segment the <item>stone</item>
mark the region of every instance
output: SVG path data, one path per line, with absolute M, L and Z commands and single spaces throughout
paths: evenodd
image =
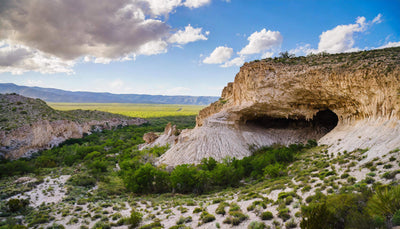
M 353 151 L 359 148 L 368 148 L 366 161 L 383 154 L 400 146 L 400 48 L 389 49 L 396 58 L 388 58 L 385 50 L 377 50 L 346 54 L 329 55 L 325 56 L 289 59 L 285 61 L 266 60 L 246 63 L 242 66 L 233 83 L 229 83 L 223 90 L 220 100 L 201 110 L 196 119 L 196 127 L 192 130 L 183 131 L 179 136 L 177 143 L 161 156 L 158 163 L 173 166 L 185 163 L 200 163 L 202 158 L 212 157 L 220 161 L 227 156 L 241 158 L 251 155 L 250 146 L 258 147 L 275 144 L 288 145 L 294 143 L 304 143 L 310 139 L 316 139 L 321 144 L 329 146 L 329 152 Z M 319 63 L 313 64 L 316 59 Z

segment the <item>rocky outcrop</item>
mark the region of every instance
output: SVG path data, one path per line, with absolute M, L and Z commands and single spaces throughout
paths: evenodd
M 71 138 L 82 138 L 84 134 L 88 134 L 106 129 L 111 129 L 118 126 L 135 125 L 139 125 L 148 121 L 136 118 L 128 119 L 123 119 L 115 118 L 113 119 L 99 121 L 95 120 L 80 123 L 68 120 L 47 121 L 47 120 L 39 121 L 29 125 L 26 125 L 11 131 L 0 131 L 0 153 L 6 158 L 13 159 L 28 156 L 37 151 L 51 148 Z
M 152 132 L 148 133 L 146 133 L 143 137 L 146 143 L 140 145 L 137 147 L 141 150 L 145 148 L 151 148 L 155 146 L 158 146 L 173 145 L 177 142 L 179 133 L 181 132 L 176 127 L 176 125 L 172 125 L 171 123 L 168 123 L 165 128 L 163 133 L 159 136 Z M 154 140 L 150 141 L 150 136 Z
M 224 89 L 220 100 L 199 112 L 195 129 L 183 132 L 175 145 L 160 158 L 159 163 L 174 165 L 185 163 L 198 163 L 203 157 L 213 157 L 219 160 L 227 156 L 239 158 L 250 155 L 249 145 L 261 146 L 275 144 L 287 144 L 303 142 L 309 139 L 317 139 L 319 143 L 329 145 L 331 152 L 350 151 L 360 148 L 369 148 L 367 160 L 380 155 L 400 146 L 400 48 L 387 49 L 345 54 L 327 55 L 282 59 L 270 59 L 248 63 L 242 66 L 233 83 L 229 83 Z

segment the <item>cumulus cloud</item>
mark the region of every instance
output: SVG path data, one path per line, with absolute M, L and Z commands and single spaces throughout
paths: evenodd
M 187 0 L 183 3 L 186 7 L 191 8 L 197 8 L 210 3 L 212 1 L 210 0 Z
M 170 38 L 180 45 L 199 40 L 206 40 L 209 32 L 201 33 L 202 28 L 194 28 L 189 25 L 184 30 L 175 34 L 171 34 L 172 27 L 164 21 L 169 13 L 173 12 L 176 7 L 183 6 L 194 8 L 199 7 L 210 1 L 200 0 L 196 1 L 168 0 L 126 0 L 96 1 L 76 0 L 70 1 L 36 0 L 25 1 L 21 0 L 5 0 L 0 7 L 0 41 L 6 41 L 24 48 L 7 50 L 7 62 L 14 62 L 14 65 L 0 66 L 2 72 L 11 69 L 15 72 L 15 61 L 27 63 L 34 62 L 36 66 L 42 66 L 37 63 L 40 55 L 42 61 L 51 59 L 51 66 L 60 66 L 52 71 L 65 71 L 71 67 L 71 60 L 75 62 L 81 58 L 85 61 L 91 61 L 97 63 L 109 63 L 113 61 L 120 61 L 133 60 L 139 55 L 153 55 L 167 52 L 168 44 Z M 51 72 L 47 67 L 43 72 Z M 18 65 L 23 68 L 28 64 Z M 6 51 L 2 48 L 3 56 Z M 21 68 L 22 73 L 26 70 Z
M 200 40 L 205 40 L 209 39 L 206 37 L 209 35 L 209 31 L 207 31 L 203 34 L 202 32 L 202 28 L 193 28 L 190 24 L 184 28 L 186 29 L 184 30 L 180 30 L 171 36 L 168 41 L 171 43 L 176 43 L 181 45 Z
M 216 48 L 215 49 L 208 57 L 206 57 L 203 61 L 203 63 L 210 64 L 221 64 L 229 60 L 231 57 L 233 53 L 233 49 L 228 47 L 220 46 Z
M 40 50 L 44 52 L 61 58 L 65 60 L 71 60 L 86 55 L 90 55 L 105 58 L 117 58 L 136 51 L 143 45 L 151 41 L 155 41 L 160 39 L 167 35 L 170 29 L 168 25 L 161 21 L 156 19 L 146 19 L 146 18 L 139 4 L 129 0 L 123 0 L 103 1 L 95 3 L 83 0 L 71 1 L 31 0 L 29 1 L 13 1 L 10 5 L 10 7 L 1 13 L 0 20 L 2 27 L 2 32 L 0 32 L 0 39 L 9 39 L 23 45 Z
M 72 66 L 73 68 L 74 62 L 72 61 L 64 61 L 58 58 L 30 48 L 22 45 L 18 45 L 10 44 L 4 41 L 0 42 L 0 73 L 6 72 L 10 72 L 13 74 L 21 74 L 28 71 L 33 71 L 42 73 L 46 74 L 59 73 L 73 73 Z
M 164 15 L 168 14 L 183 3 L 182 2 L 181 0 L 146 0 L 144 1 L 148 2 L 150 8 L 153 15 Z
M 371 22 L 367 22 L 365 17 L 358 17 L 355 24 L 339 25 L 332 29 L 324 32 L 320 36 L 320 41 L 318 45 L 318 49 L 317 52 L 321 52 L 336 53 L 357 51 L 361 49 L 354 47 L 355 42 L 354 37 L 354 33 L 360 33 L 366 31 L 370 25 L 380 23 L 382 15 L 378 14 Z
M 274 31 L 268 30 L 268 31 L 264 28 L 259 32 L 255 32 L 248 37 L 248 41 L 249 41 L 248 45 L 243 48 L 238 54 L 245 55 L 261 53 L 266 50 L 271 49 L 278 46 L 282 44 L 283 38 L 279 31 Z
M 245 61 L 245 57 L 243 56 L 239 56 L 241 57 L 237 57 L 231 60 L 226 62 L 222 65 L 220 66 L 223 67 L 228 67 L 237 66 L 241 66 L 243 65 Z

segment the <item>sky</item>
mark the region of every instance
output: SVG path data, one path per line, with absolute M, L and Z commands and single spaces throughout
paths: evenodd
M 75 91 L 108 92 L 122 94 L 191 95 L 198 96 L 220 96 L 223 88 L 228 82 L 232 82 L 243 64 L 252 60 L 279 56 L 280 52 L 288 51 L 298 56 L 321 52 L 336 53 L 400 46 L 400 0 L 112 0 L 0 0 L 0 83 L 14 83 L 20 85 L 46 87 Z

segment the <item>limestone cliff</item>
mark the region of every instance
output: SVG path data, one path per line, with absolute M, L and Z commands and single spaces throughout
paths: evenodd
M 57 111 L 51 108 L 41 100 L 29 98 L 14 94 L 8 94 L 4 95 L 0 94 L 0 154 L 6 158 L 15 159 L 29 155 L 40 150 L 51 148 L 71 138 L 81 138 L 85 134 L 89 134 L 95 131 L 100 131 L 104 129 L 111 129 L 118 126 L 135 125 L 139 125 L 148 122 L 142 119 L 125 117 L 125 116 L 96 111 L 85 111 L 79 110 L 68 112 Z
M 267 59 L 244 64 L 235 78 L 234 82 L 229 84 L 224 88 L 220 100 L 203 109 L 198 115 L 196 128 L 182 133 L 174 146 L 161 157 L 159 163 L 174 165 L 185 163 L 198 163 L 203 157 L 213 157 L 220 160 L 227 156 L 241 158 L 250 154 L 249 145 L 261 146 L 275 144 L 288 144 L 305 141 L 309 139 L 318 139 L 319 143 L 330 145 L 330 152 L 349 151 L 359 148 L 369 148 L 367 160 L 400 146 L 400 48 L 386 49 L 334 55 L 323 54 L 304 57 Z

